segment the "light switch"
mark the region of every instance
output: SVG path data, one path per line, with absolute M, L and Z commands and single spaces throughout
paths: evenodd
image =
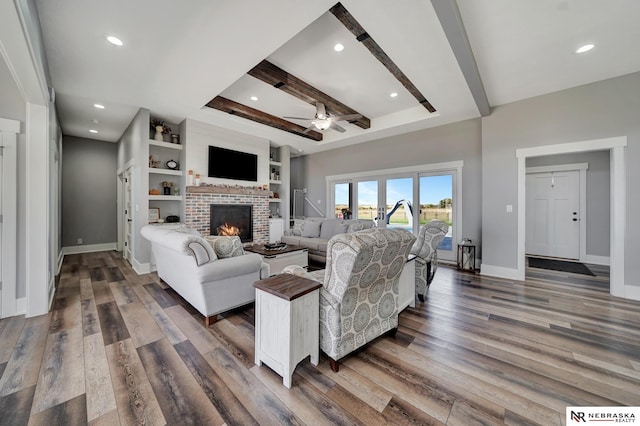
M 506 212 L 508 213 L 512 213 L 513 211 L 513 206 L 509 204 L 510 205 L 506 205 Z

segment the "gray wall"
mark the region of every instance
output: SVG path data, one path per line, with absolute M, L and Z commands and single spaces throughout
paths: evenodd
M 62 247 L 76 246 L 78 237 L 83 239 L 83 245 L 113 243 L 117 243 L 117 180 L 116 173 L 118 144 L 87 139 L 65 136 L 63 140 L 62 181 Z
M 586 173 L 586 217 L 580 220 L 586 220 L 586 254 L 609 257 L 610 225 L 610 151 L 593 152 L 528 158 L 526 162 L 527 167 L 582 163 L 588 163 L 589 167 Z
M 423 130 L 292 159 L 292 188 L 308 188 L 307 197 L 313 201 L 321 200 L 321 204 L 317 206 L 321 211 L 326 211 L 326 176 L 383 169 L 463 160 L 464 164 L 462 175 L 463 194 L 462 229 L 464 236 L 480 243 L 481 231 L 481 119 L 473 119 L 449 125 Z M 305 216 L 318 216 L 309 206 L 305 204 Z
M 640 192 L 637 188 L 640 177 L 640 168 L 634 166 L 640 159 L 640 72 L 496 107 L 490 116 L 482 119 L 482 156 L 483 204 L 482 218 L 483 248 L 483 263 L 500 267 L 517 268 L 517 171 L 516 149 L 522 148 L 621 136 L 628 137 L 626 180 L 627 184 L 625 276 L 628 284 L 638 284 L 637 273 L 637 254 L 640 250 L 640 222 L 633 220 L 640 209 Z M 514 214 L 505 214 L 505 204 L 514 204 Z

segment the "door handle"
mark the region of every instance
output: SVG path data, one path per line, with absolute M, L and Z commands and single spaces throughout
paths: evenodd
M 574 221 L 574 222 L 579 220 L 577 218 L 573 218 L 572 221 Z
M 132 222 L 132 219 L 127 219 L 128 222 Z

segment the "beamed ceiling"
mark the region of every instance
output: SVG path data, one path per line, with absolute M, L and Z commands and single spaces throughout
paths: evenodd
M 359 112 L 327 94 L 320 89 L 291 74 L 265 59 L 246 73 L 264 82 L 315 107 L 318 103 L 322 103 L 326 108 L 326 112 L 334 116 L 352 115 L 356 114 L 363 116 L 347 122 L 363 129 L 369 129 L 371 120 Z M 376 59 L 407 89 L 420 105 L 424 106 L 431 114 L 437 111 L 419 90 L 375 41 L 365 29 L 347 10 L 341 3 L 337 3 L 329 11 L 371 54 Z M 237 102 L 232 101 L 221 96 L 217 96 L 205 105 L 206 106 L 281 130 L 317 141 L 321 141 L 323 134 L 315 130 L 307 131 L 306 127 Z
M 498 0 L 340 0 L 316 0 L 310 2 L 295 0 L 191 0 L 185 3 L 172 0 L 111 0 L 107 3 L 78 0 L 35 0 L 59 117 L 64 135 L 117 142 L 141 107 L 150 110 L 154 116 L 176 124 L 188 119 L 271 141 L 274 145 L 290 145 L 295 152 L 311 153 L 369 141 L 491 114 L 495 106 L 634 72 L 640 71 L 640 55 L 633 54 L 640 39 L 640 0 L 550 0 L 528 1 Z M 310 129 L 320 102 L 331 116 L 351 116 L 324 131 Z M 115 47 L 104 39 L 111 34 L 122 38 L 125 46 Z M 587 42 L 596 45 L 588 54 L 575 54 L 575 50 Z M 337 42 L 345 46 L 341 53 L 332 49 Z M 92 107 L 96 102 L 105 106 L 102 111 Z

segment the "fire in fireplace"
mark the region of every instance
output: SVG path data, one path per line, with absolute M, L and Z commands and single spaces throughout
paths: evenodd
M 253 241 L 252 217 L 252 205 L 230 204 L 210 204 L 210 235 L 239 235 L 242 242 L 249 242 Z

